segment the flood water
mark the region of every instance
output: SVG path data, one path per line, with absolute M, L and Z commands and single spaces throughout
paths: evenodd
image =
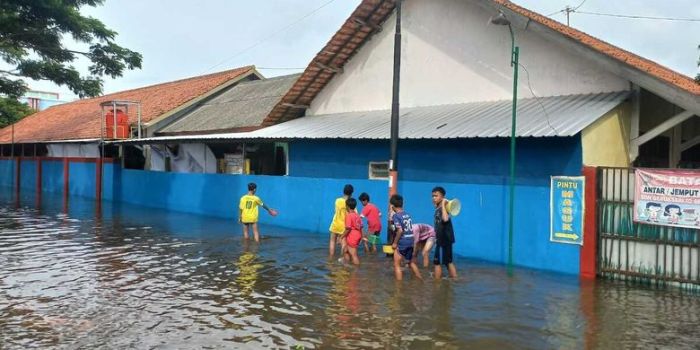
M 264 226 L 262 244 L 246 244 L 233 221 L 125 205 L 105 204 L 98 216 L 91 201 L 72 198 L 66 209 L 60 199 L 45 195 L 38 209 L 33 198 L 24 198 L 18 207 L 9 197 L 10 190 L 3 189 L 0 202 L 0 349 L 59 348 L 217 349 L 221 348 L 418 349 L 535 349 L 700 348 L 700 297 L 673 290 L 661 291 L 614 282 L 580 283 L 577 277 L 516 268 L 511 278 L 502 266 L 459 258 L 456 264 L 461 275 L 457 281 L 421 282 L 411 278 L 395 283 L 389 258 L 363 255 L 360 269 L 327 261 L 327 236 Z

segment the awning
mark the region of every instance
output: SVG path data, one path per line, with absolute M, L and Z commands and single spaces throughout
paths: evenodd
M 401 109 L 400 122 L 400 139 L 454 139 L 510 137 L 512 110 L 512 101 L 508 100 L 406 108 Z M 376 111 L 352 112 L 311 116 L 307 116 L 252 132 L 238 133 L 157 137 L 138 140 L 118 141 L 118 143 L 183 142 L 229 140 L 349 139 L 390 139 L 390 110 L 378 110 Z M 558 96 L 539 98 L 518 99 L 516 137 L 566 137 L 575 135 L 623 102 L 629 95 L 628 91 L 607 93 Z

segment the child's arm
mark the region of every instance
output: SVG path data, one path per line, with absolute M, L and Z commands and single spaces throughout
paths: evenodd
M 447 210 L 447 205 L 448 201 L 446 199 L 444 200 L 443 200 L 441 205 L 442 219 L 443 222 L 446 222 L 450 220 L 448 211 Z
M 392 246 L 393 246 L 395 250 L 397 246 L 400 239 L 404 232 L 403 231 L 402 227 L 399 225 L 395 225 L 396 229 L 394 241 L 393 240 Z

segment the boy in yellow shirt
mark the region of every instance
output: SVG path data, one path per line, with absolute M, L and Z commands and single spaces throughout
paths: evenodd
M 248 183 L 248 193 L 241 197 L 239 205 L 239 221 L 243 226 L 243 231 L 244 239 L 249 239 L 249 227 L 252 226 L 254 235 L 254 240 L 259 243 L 259 233 L 257 224 L 259 216 L 258 206 L 262 206 L 270 215 L 274 216 L 278 215 L 276 211 L 266 206 L 259 197 L 255 195 L 257 187 L 256 183 Z
M 334 256 L 336 246 L 339 242 L 341 245 L 341 257 L 345 251 L 345 244 L 344 235 L 346 228 L 345 220 L 347 211 L 346 206 L 346 200 L 352 196 L 354 189 L 352 185 L 346 184 L 343 190 L 343 196 L 336 199 L 334 204 L 335 210 L 333 219 L 329 228 L 330 233 L 329 248 L 329 257 L 331 260 Z

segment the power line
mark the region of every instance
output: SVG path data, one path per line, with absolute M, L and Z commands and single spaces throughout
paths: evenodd
M 319 11 L 337 0 L 329 0 L 313 10 L 296 20 L 272 33 L 240 51 L 209 68 L 202 73 L 206 73 L 219 66 L 230 61 L 231 60 L 256 47 L 297 24 L 310 17 Z
M 548 126 L 553 130 L 555 134 L 559 133 L 557 129 L 550 124 L 550 116 L 544 105 L 541 101 L 540 99 L 535 93 L 532 88 L 530 80 L 530 74 L 526 67 L 523 64 L 519 63 L 518 64 L 526 73 L 526 79 L 528 88 L 532 95 L 540 106 L 543 111 L 545 115 L 545 119 L 547 123 Z
M 672 21 L 683 21 L 696 22 L 700 22 L 700 18 L 685 18 L 665 17 L 647 16 L 633 15 L 629 15 L 606 13 L 593 12 L 581 11 L 576 11 L 577 13 L 591 15 L 603 16 L 624 18 L 637 19 L 661 20 Z
M 303 70 L 307 68 L 305 67 L 256 67 L 256 69 L 261 70 Z

